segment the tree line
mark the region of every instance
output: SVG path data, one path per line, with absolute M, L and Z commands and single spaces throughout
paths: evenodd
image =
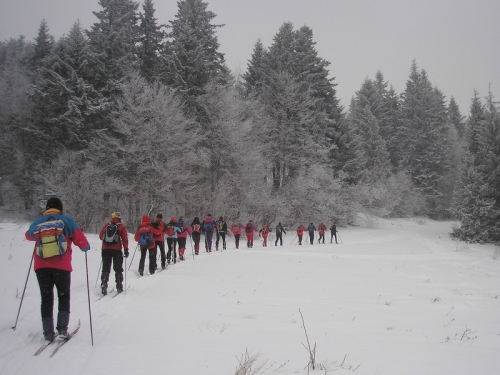
M 359 211 L 387 217 L 426 216 L 437 219 L 458 219 L 461 224 L 453 231 L 455 236 L 466 241 L 500 243 L 500 118 L 493 94 L 472 93 L 469 116 L 463 116 L 453 97 L 448 100 L 413 60 L 404 92 L 398 94 L 379 70 L 364 80 L 346 109 L 340 105 L 329 65 L 317 52 L 312 29 L 304 25 L 297 30 L 291 22 L 284 22 L 267 48 L 257 39 L 245 73 L 235 77 L 227 67 L 217 37 L 218 25 L 208 3 L 200 0 L 180 0 L 175 14 L 166 26 L 157 22 L 153 0 L 145 0 L 142 6 L 131 0 L 100 0 L 95 23 L 86 31 L 77 21 L 67 34 L 55 41 L 44 19 L 33 42 L 21 37 L 0 42 L 0 159 L 0 206 L 34 213 L 47 195 L 58 194 L 66 204 L 65 211 L 75 216 L 86 230 L 97 230 L 110 212 L 120 210 L 126 221 L 133 222 L 150 209 L 191 217 L 211 212 L 231 220 L 250 216 L 255 221 L 294 223 L 301 221 L 327 220 L 352 223 Z

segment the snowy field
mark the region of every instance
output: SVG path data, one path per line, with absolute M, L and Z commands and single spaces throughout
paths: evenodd
M 284 247 L 274 247 L 274 234 L 270 235 L 270 246 L 264 249 L 257 239 L 253 249 L 241 248 L 236 250 L 231 237 L 225 252 L 202 253 L 193 260 L 188 240 L 187 260 L 152 276 L 137 277 L 138 253 L 126 278 L 127 292 L 112 299 L 113 293 L 99 300 L 99 288 L 95 288 L 100 262 L 100 243 L 96 235 L 88 235 L 92 248 L 88 253 L 88 263 L 94 346 L 91 341 L 85 255 L 76 248 L 73 255 L 71 330 L 81 318 L 82 326 L 78 334 L 51 359 L 52 346 L 36 358 L 32 355 L 43 342 L 39 311 L 40 297 L 35 275 L 31 271 L 17 329 L 13 330 L 31 258 L 32 243 L 23 239 L 28 223 L 0 223 L 0 322 L 0 374 L 103 375 L 117 374 L 234 375 L 241 362 L 253 362 L 253 368 L 239 374 L 305 374 L 428 375 L 453 375 L 466 374 L 495 375 L 500 373 L 500 263 L 493 245 L 468 245 L 449 239 L 452 223 L 402 219 L 398 220 L 377 220 L 369 225 L 340 229 L 341 245 L 318 244 L 298 246 L 291 230 L 284 238 Z M 315 347 L 316 370 L 308 369 L 309 357 L 307 338 L 311 347 Z M 128 268 L 135 246 L 131 246 Z

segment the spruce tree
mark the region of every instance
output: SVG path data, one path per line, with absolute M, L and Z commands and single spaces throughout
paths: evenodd
M 139 14 L 140 18 L 139 33 L 138 39 L 140 44 L 139 43 L 138 51 L 140 62 L 140 70 L 144 77 L 150 82 L 157 80 L 160 72 L 160 54 L 165 34 L 162 30 L 162 26 L 157 24 L 157 20 L 155 17 L 155 12 L 153 0 L 145 0 L 142 8 L 143 12 Z
M 478 166 L 478 162 L 475 157 L 478 153 L 479 149 L 478 138 L 479 131 L 480 133 L 481 124 L 485 119 L 485 111 L 484 106 L 481 101 L 478 94 L 474 89 L 473 97 L 471 100 L 470 113 L 469 117 L 467 121 L 465 130 L 465 134 L 467 141 L 467 146 L 468 150 L 474 157 L 474 164 Z
M 415 185 L 426 197 L 428 214 L 434 217 L 443 217 L 447 215 L 447 211 L 445 193 L 449 194 L 443 181 L 445 177 L 449 172 L 449 152 L 447 138 L 447 125 L 446 110 L 443 94 L 433 87 L 429 80 L 425 71 L 419 71 L 415 61 L 413 62 L 409 79 L 407 82 L 401 106 L 402 120 L 399 137 L 401 144 L 402 166 L 410 175 Z
M 37 35 L 35 39 L 32 58 L 32 68 L 35 70 L 43 65 L 43 61 L 51 52 L 54 45 L 54 39 L 52 35 L 50 35 L 48 25 L 44 18 L 40 24 Z
M 388 87 L 388 82 L 384 80 L 383 74 L 379 71 L 377 71 L 373 82 L 377 97 L 377 103 L 373 113 L 378 122 L 381 136 L 385 140 L 393 170 L 398 170 L 400 158 L 399 145 L 397 134 L 400 118 L 400 102 L 399 97 L 392 86 Z
M 253 52 L 249 61 L 247 71 L 243 74 L 244 86 L 244 96 L 257 96 L 261 94 L 263 90 L 263 86 L 267 80 L 266 79 L 266 66 L 267 56 L 266 58 L 267 51 L 262 44 L 260 38 L 255 44 Z
M 100 126 L 100 120 L 109 106 L 106 99 L 97 92 L 89 82 L 93 78 L 92 63 L 95 56 L 90 50 L 88 41 L 78 21 L 73 26 L 67 36 L 63 36 L 56 44 L 50 57 L 46 58 L 44 66 L 40 70 L 40 81 L 35 85 L 33 94 L 30 96 L 34 104 L 33 115 L 33 130 L 36 134 L 44 155 L 50 158 L 58 153 L 61 149 L 79 150 L 87 148 L 95 130 Z M 58 146 L 56 147 L 44 147 L 48 142 Z
M 349 129 L 351 133 L 349 147 L 353 151 L 352 158 L 344 166 L 343 170 L 349 173 L 349 181 L 352 183 L 358 182 L 371 183 L 379 179 L 387 178 L 390 170 L 388 154 L 385 141 L 381 138 L 377 117 L 373 114 L 379 110 L 380 101 L 376 89 L 371 80 L 366 79 L 361 88 L 357 93 L 355 98 L 351 103 L 350 112 L 348 117 Z
M 196 103 L 198 97 L 205 93 L 204 87 L 212 81 L 218 84 L 226 84 L 230 78 L 230 73 L 225 64 L 224 54 L 219 51 L 219 43 L 216 34 L 216 28 L 224 26 L 211 23 L 216 15 L 207 9 L 208 4 L 200 0 L 180 0 L 178 4 L 178 11 L 174 19 L 169 26 L 170 30 L 167 34 L 168 41 L 164 53 L 164 57 L 167 64 L 165 82 L 175 88 L 185 104 L 186 114 L 193 116 L 200 121 L 207 121 L 208 117 Z
M 119 85 L 127 75 L 137 68 L 138 63 L 137 58 L 138 14 L 137 16 L 138 3 L 131 0 L 99 0 L 99 4 L 103 9 L 98 12 L 92 12 L 99 20 L 92 25 L 90 29 L 87 33 L 92 51 L 96 55 L 97 59 L 93 62 L 94 78 L 91 82 L 96 89 L 100 91 L 103 96 L 115 101 L 119 92 Z
M 457 134 L 460 140 L 464 135 L 465 130 L 464 117 L 460 112 L 460 110 L 453 96 L 452 96 L 449 103 L 448 108 L 448 117 L 450 122 L 454 127 L 456 130 Z

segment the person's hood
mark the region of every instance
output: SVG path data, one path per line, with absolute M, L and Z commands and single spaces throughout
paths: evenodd
M 148 215 L 144 215 L 143 214 L 141 223 L 143 226 L 151 224 L 150 223 L 150 219 Z

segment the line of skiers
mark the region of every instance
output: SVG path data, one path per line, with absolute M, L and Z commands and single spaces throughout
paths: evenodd
M 138 271 L 140 276 L 144 275 L 146 256 L 149 256 L 149 274 L 154 274 L 158 268 L 157 260 L 159 255 L 161 269 L 164 270 L 168 264 L 177 263 L 177 251 L 181 262 L 185 259 L 186 244 L 188 236 L 192 239 L 193 255 L 199 255 L 200 251 L 201 235 L 204 235 L 205 252 L 212 252 L 214 235 L 215 233 L 215 250 L 226 250 L 226 236 L 229 230 L 235 241 L 235 248 L 239 249 L 241 235 L 245 235 L 248 249 L 253 247 L 255 232 L 263 239 L 262 246 L 267 247 L 269 234 L 273 229 L 265 222 L 260 229 L 251 219 L 246 225 L 236 220 L 229 228 L 222 216 L 217 221 L 209 213 L 202 221 L 196 216 L 190 224 L 183 216 L 178 219 L 173 215 L 168 222 L 164 222 L 162 213 L 158 213 L 155 219 L 151 221 L 149 215 L 144 215 L 134 237 L 141 254 Z M 123 257 L 127 258 L 129 254 L 128 237 L 127 230 L 121 219 L 120 212 L 113 212 L 110 221 L 103 225 L 98 237 L 102 240 L 102 260 L 101 291 L 103 295 L 107 295 L 108 283 L 112 263 L 115 274 L 116 289 L 118 293 L 123 292 Z M 314 244 L 314 233 L 316 229 L 312 223 L 306 229 L 301 222 L 296 231 L 300 246 L 302 243 L 302 238 L 305 231 L 309 232 L 310 244 Z M 286 232 L 280 221 L 275 228 L 276 237 L 275 246 L 279 243 L 283 247 L 283 236 Z M 322 221 L 318 226 L 319 242 L 325 243 L 324 233 L 327 229 Z M 334 237 L 337 244 L 337 235 L 336 222 L 331 226 L 331 244 Z M 165 249 L 165 239 L 167 244 L 167 249 Z M 123 247 L 124 253 L 120 252 Z
M 318 231 L 319 236 L 318 243 L 325 244 L 325 233 L 327 229 L 326 225 L 322 221 L 318 226 L 318 230 L 311 222 L 308 227 L 304 227 L 302 223 L 300 223 L 296 231 L 298 240 L 300 245 L 302 245 L 302 240 L 305 231 L 309 234 L 309 238 L 310 244 L 314 244 L 315 231 Z M 335 238 L 335 243 L 338 244 L 337 235 L 338 231 L 337 230 L 337 222 L 335 221 L 330 228 L 331 236 L 330 240 L 330 244 L 334 243 L 333 242 L 333 238 Z

